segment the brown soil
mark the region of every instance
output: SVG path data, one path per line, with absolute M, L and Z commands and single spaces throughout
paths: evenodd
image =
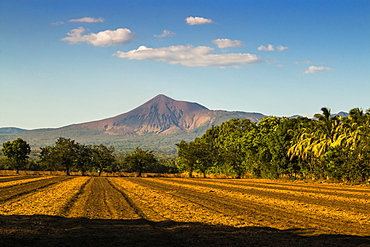
M 62 181 L 69 179 L 71 179 L 67 177 L 54 177 L 52 178 L 43 180 L 39 180 L 30 182 L 25 181 L 25 183 L 17 185 L 18 186 L 10 186 L 2 188 L 1 187 L 0 196 L 0 202 L 5 201 L 24 195 L 28 194 L 47 187 Z M 15 180 L 17 180 L 16 177 Z
M 172 178 L 64 177 L 53 177 L 8 187 L 0 188 L 0 246 L 363 246 L 370 246 L 370 220 L 368 206 L 370 202 L 370 188 L 365 186 L 353 186 L 318 184 L 292 183 L 270 180 L 185 179 Z

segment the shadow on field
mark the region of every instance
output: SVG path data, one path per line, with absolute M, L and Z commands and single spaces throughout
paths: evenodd
M 76 218 L 67 218 L 41 215 L 29 216 L 6 216 L 0 215 L 0 246 L 85 246 L 169 246 L 283 246 L 362 246 L 370 246 L 370 236 L 364 237 L 344 235 L 332 235 L 302 236 L 303 231 L 299 229 L 285 230 L 263 227 L 248 227 L 238 228 L 226 226 L 217 226 L 198 223 L 169 222 L 152 222 L 145 220 L 111 220 Z

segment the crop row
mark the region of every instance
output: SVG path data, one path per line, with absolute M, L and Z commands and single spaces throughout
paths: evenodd
M 0 182 L 0 215 L 43 215 L 62 216 L 70 218 L 83 217 L 91 219 L 117 219 L 134 220 L 141 219 L 151 222 L 182 222 L 205 223 L 212 225 L 224 225 L 238 227 L 260 226 L 282 229 L 306 229 L 318 233 L 367 235 L 370 230 L 370 220 L 368 208 L 370 201 L 370 189 L 365 186 L 348 186 L 317 184 L 292 183 L 264 180 L 183 179 L 179 178 L 87 177 L 68 177 L 38 177 L 26 179 L 14 180 L 15 184 L 9 185 L 12 181 Z

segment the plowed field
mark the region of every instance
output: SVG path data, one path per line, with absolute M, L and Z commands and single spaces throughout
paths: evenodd
M 363 246 L 370 246 L 370 188 L 366 186 L 350 186 L 333 184 L 293 183 L 271 180 L 190 179 L 176 178 L 63 177 L 10 176 L 0 178 L 0 246 Z

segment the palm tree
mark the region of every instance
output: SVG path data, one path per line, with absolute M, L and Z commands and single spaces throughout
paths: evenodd
M 322 132 L 327 135 L 327 137 L 331 139 L 333 142 L 333 137 L 340 121 L 339 116 L 337 115 L 332 116 L 331 111 L 329 108 L 323 107 L 322 109 L 321 107 L 322 114 L 315 114 L 314 117 L 318 119 L 318 122 L 319 132 Z
M 322 162 L 321 157 L 326 154 L 328 150 L 336 141 L 339 136 L 338 131 L 340 128 L 340 120 L 338 116 L 332 116 L 330 109 L 325 107 L 321 108 L 322 114 L 315 114 L 314 116 L 317 120 L 313 126 L 303 128 L 298 132 L 293 144 L 288 150 L 287 154 L 291 160 L 295 157 L 301 160 L 306 162 L 310 168 L 310 172 L 315 173 L 315 170 L 322 170 Z
M 318 119 L 320 121 L 330 121 L 331 119 L 331 111 L 330 109 L 326 107 L 323 107 L 321 108 L 322 114 L 318 113 L 313 116 Z

